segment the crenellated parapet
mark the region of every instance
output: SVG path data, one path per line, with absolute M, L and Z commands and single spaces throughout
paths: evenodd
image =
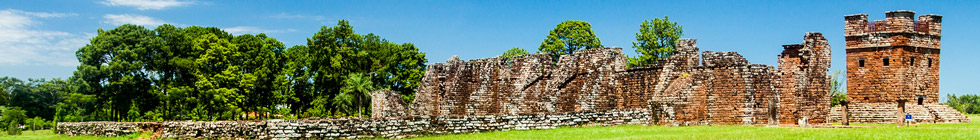
M 861 48 L 885 47 L 890 46 L 907 46 L 939 49 L 942 27 L 942 16 L 930 14 L 918 16 L 918 20 L 915 19 L 915 12 L 906 10 L 900 10 L 886 12 L 886 20 L 868 21 L 868 14 L 845 15 L 845 36 L 847 43 L 846 49 Z

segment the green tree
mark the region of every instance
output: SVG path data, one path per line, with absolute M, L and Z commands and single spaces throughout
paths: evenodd
M 844 83 L 840 78 L 843 74 L 840 70 L 834 70 L 832 74 L 831 75 L 830 88 L 831 100 L 831 107 L 835 106 L 840 105 L 840 101 L 846 100 L 846 93 L 842 87 Z
M 55 113 L 59 103 L 63 101 L 68 92 L 71 87 L 68 81 L 62 80 L 57 78 L 49 80 L 41 79 L 29 79 L 25 82 L 15 78 L 7 77 L 0 77 L 0 86 L 7 87 L 2 90 L 9 91 L 3 94 L 8 97 L 6 104 L 0 104 L 1 105 L 7 105 L 17 107 L 19 107 L 27 112 L 27 116 L 33 117 L 38 116 L 47 119 L 55 117 Z
M 665 58 L 671 55 L 675 52 L 675 48 L 676 42 L 683 34 L 682 26 L 670 21 L 666 15 L 663 19 L 657 18 L 650 20 L 645 20 L 640 24 L 639 33 L 636 33 L 636 42 L 633 42 L 633 47 L 640 56 L 629 59 L 629 66 L 641 66 L 653 63 L 660 59 Z
M 1 83 L 0 84 L 0 105 L 4 105 L 8 104 L 7 102 L 9 99 L 8 94 L 9 96 L 9 92 L 6 91 L 7 87 Z M 2 79 L 0 79 L 0 82 L 3 82 Z M 1 78 L 5 78 L 7 77 L 3 77 Z
M 166 119 L 171 120 L 182 120 L 191 119 L 191 111 L 202 105 L 205 100 L 198 99 L 203 96 L 196 84 L 199 76 L 194 74 L 200 69 L 195 61 L 205 53 L 203 50 L 195 49 L 195 41 L 205 35 L 211 35 L 215 36 L 220 40 L 231 40 L 234 36 L 218 28 L 212 27 L 191 26 L 186 28 L 178 28 L 172 25 L 165 24 L 157 27 L 155 30 L 156 34 L 165 41 L 161 47 L 156 48 L 149 68 L 156 72 L 157 79 L 153 82 L 160 90 L 161 106 L 155 110 L 159 113 Z
M 525 50 L 521 48 L 515 47 L 512 48 L 507 50 L 500 56 L 504 57 L 508 57 L 521 55 L 525 55 L 529 54 L 528 51 Z
M 369 76 L 366 76 L 362 74 L 350 74 L 343 82 L 343 86 L 341 89 L 341 93 L 334 98 L 334 102 L 336 106 L 342 109 L 343 112 L 349 116 L 353 116 L 362 117 L 363 113 L 362 111 L 366 109 L 370 104 L 370 92 L 375 90 Z
M 342 93 L 343 82 L 352 74 L 366 74 L 372 83 L 373 87 L 389 89 L 401 92 L 404 99 L 410 100 L 425 71 L 425 53 L 421 53 L 412 43 L 397 44 L 383 39 L 373 34 L 361 35 L 355 33 L 347 21 L 341 19 L 336 27 L 324 27 L 307 41 L 307 46 L 295 49 L 291 48 L 286 51 L 286 59 L 291 63 L 286 66 L 295 84 L 292 89 L 301 104 L 290 104 L 293 111 L 305 110 L 305 117 L 317 117 L 338 116 L 332 112 L 343 112 L 344 103 L 334 103 L 335 99 L 347 98 L 345 97 L 336 98 Z M 355 95 L 350 98 L 356 100 Z
M 204 106 L 208 109 L 207 118 L 200 118 L 207 120 L 216 120 L 233 119 L 235 116 L 243 113 L 242 108 L 245 102 L 245 95 L 242 93 L 247 93 L 251 91 L 239 87 L 250 87 L 254 86 L 255 77 L 252 74 L 243 72 L 240 64 L 243 57 L 239 50 L 238 45 L 232 44 L 226 40 L 212 34 L 208 34 L 196 39 L 194 43 L 195 50 L 205 52 L 198 58 L 195 61 L 199 69 L 195 71 L 198 81 L 195 83 L 202 93 L 200 99 L 204 100 Z
M 414 96 L 415 90 L 419 85 L 419 83 L 424 75 L 427 61 L 425 57 L 425 53 L 419 52 L 419 49 L 410 43 L 397 44 L 383 39 L 373 34 L 367 34 L 362 41 L 363 51 L 367 52 L 364 60 L 370 60 L 367 67 L 363 67 L 368 71 L 358 70 L 368 74 L 374 83 L 374 87 L 398 91 L 406 102 L 410 102 Z
M 285 65 L 282 54 L 284 50 L 284 45 L 280 42 L 273 38 L 269 38 L 264 34 L 252 35 L 246 34 L 237 36 L 230 43 L 236 44 L 238 49 L 237 54 L 242 55 L 238 59 L 240 67 L 239 68 L 242 75 L 252 76 L 249 78 L 254 78 L 253 85 L 238 86 L 238 90 L 243 92 L 245 99 L 243 106 L 249 106 L 245 109 L 256 114 L 265 114 L 259 112 L 272 112 L 263 108 L 274 108 L 273 100 L 277 77 Z
M 302 45 L 298 45 L 288 48 L 285 53 L 286 65 L 283 71 L 284 76 L 279 80 L 281 86 L 279 91 L 276 96 L 277 105 L 284 105 L 290 107 L 291 113 L 298 114 L 302 114 L 299 112 L 307 110 L 309 106 L 308 103 L 312 102 L 315 97 L 312 91 L 312 85 L 310 73 L 308 51 L 308 47 Z
M 94 95 L 89 95 L 77 93 L 72 93 L 66 96 L 64 101 L 59 103 L 54 121 L 61 122 L 76 122 L 94 120 L 90 114 L 95 104 L 95 100 L 96 100 Z
M 70 77 L 62 83 L 60 82 L 55 82 L 60 84 L 55 84 L 60 87 L 58 95 L 62 98 L 59 102 L 55 103 L 54 115 L 51 121 L 60 122 L 64 121 L 67 122 L 72 122 L 94 120 L 90 114 L 94 109 L 96 99 L 94 95 L 87 94 L 83 94 L 84 84 L 80 78 L 76 77 Z M 61 81 L 58 78 L 51 81 Z
M 158 102 L 152 93 L 155 89 L 152 85 L 151 73 L 146 66 L 150 60 L 148 56 L 152 56 L 152 48 L 159 48 L 164 41 L 157 37 L 154 32 L 137 25 L 126 24 L 107 31 L 99 30 L 98 35 L 91 40 L 90 44 L 79 49 L 76 54 L 80 62 L 75 76 L 81 77 L 97 98 L 99 111 L 105 111 L 109 120 L 120 120 L 126 118 L 127 112 L 133 103 L 142 104 L 136 106 L 147 107 L 153 107 Z
M 21 131 L 20 127 L 18 126 L 25 124 L 26 118 L 26 111 L 19 109 L 21 108 L 14 107 L 3 111 L 2 123 L 0 123 L 1 124 L 6 124 L 7 128 L 6 130 L 9 135 L 20 135 Z
M 308 52 L 310 73 L 313 83 L 311 95 L 315 101 L 305 106 L 313 106 L 315 110 L 310 110 L 308 115 L 324 117 L 329 116 L 328 112 L 337 109 L 332 107 L 330 101 L 339 91 L 344 74 L 350 73 L 360 67 L 365 66 L 356 52 L 359 48 L 357 43 L 361 36 L 354 33 L 352 28 L 346 20 L 339 20 L 337 26 L 329 28 L 325 26 L 319 31 L 311 38 L 307 39 Z
M 322 27 L 306 44 L 286 49 L 282 43 L 263 34 L 234 36 L 218 28 L 193 26 L 182 28 L 164 24 L 151 31 L 136 25 L 123 25 L 107 31 L 99 29 L 99 34 L 75 53 L 80 63 L 73 77 L 68 80 L 53 79 L 49 81 L 41 79 L 25 81 L 0 79 L 2 88 L 4 103 L 18 99 L 14 105 L 21 106 L 28 110 L 28 115 L 59 121 L 89 121 L 102 120 L 125 121 L 162 120 L 221 120 L 240 119 L 239 115 L 255 113 L 257 118 L 267 118 L 266 113 L 287 111 L 307 117 L 319 117 L 336 116 L 341 111 L 332 101 L 338 95 L 345 92 L 343 87 L 350 74 L 360 74 L 370 87 L 390 89 L 401 92 L 404 99 L 410 100 L 425 71 L 426 56 L 410 43 L 393 43 L 372 34 L 362 35 L 354 33 L 347 21 L 341 20 L 336 27 Z M 361 113 L 366 106 L 365 97 L 351 92 L 348 115 Z
M 11 77 L 0 77 L 0 93 L 0 97 L 3 97 L 3 100 L 0 100 L 0 107 L 11 105 L 17 105 L 12 102 L 16 99 L 24 93 L 27 87 L 23 81 L 19 79 Z M 0 129 L 5 128 L 7 124 L 1 124 Z M 1 110 L 5 108 L 0 108 Z
M 951 94 L 947 94 L 948 100 L 944 103 L 943 104 L 947 105 L 959 111 L 964 113 L 975 114 L 980 114 L 980 95 L 968 95 L 970 94 L 958 96 Z
M 25 124 L 26 128 L 33 131 L 35 130 L 39 130 L 47 128 L 47 120 L 37 116 L 33 118 L 29 118 L 25 120 Z
M 596 36 L 589 23 L 584 21 L 568 20 L 557 25 L 555 29 L 551 30 L 546 38 L 541 44 L 539 48 L 539 52 L 546 52 L 556 56 L 560 55 L 571 54 L 578 50 L 585 49 L 599 48 L 603 47 L 600 41 Z M 557 56 L 553 59 L 557 60 Z

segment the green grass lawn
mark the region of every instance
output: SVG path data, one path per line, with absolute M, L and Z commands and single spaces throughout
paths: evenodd
M 762 139 L 766 140 L 781 139 L 873 139 L 891 140 L 912 139 L 980 139 L 980 115 L 969 115 L 972 121 L 968 123 L 944 124 L 922 124 L 903 127 L 887 124 L 853 124 L 857 126 L 872 126 L 872 128 L 809 128 L 787 127 L 739 126 L 698 126 L 676 127 L 629 125 L 605 127 L 569 127 L 545 130 L 503 131 L 468 134 L 442 135 L 414 138 L 423 140 L 430 139 L 464 140 L 479 139 L 529 139 L 533 140 L 546 139 L 579 140 L 608 139 L 693 139 L 702 140 L 751 139 Z M 108 137 L 80 136 L 72 137 L 55 135 L 49 130 L 41 130 L 39 131 L 24 131 L 22 135 L 12 136 L 0 133 L 0 140 L 64 139 L 126 139 L 149 138 L 150 133 L 145 133 L 120 137 Z
M 873 126 L 873 128 L 814 128 L 780 127 L 736 126 L 698 126 L 676 127 L 630 125 L 606 127 L 575 127 L 546 130 L 514 131 L 491 132 L 470 134 L 444 135 L 439 136 L 421 137 L 415 139 L 440 139 L 453 140 L 464 139 L 468 140 L 475 139 L 529 139 L 533 140 L 550 139 L 576 140 L 611 139 L 695 139 L 699 140 L 752 139 L 762 139 L 766 140 L 781 139 L 873 139 L 891 140 L 912 139 L 968 139 L 975 140 L 980 139 L 980 115 L 970 115 L 971 123 L 943 124 L 922 124 L 903 127 L 887 124 L 854 124 L 858 126 Z
M 22 131 L 22 135 L 9 135 L 4 131 L 0 136 L 0 140 L 45 140 L 56 139 L 75 140 L 79 139 L 90 140 L 121 140 L 136 139 L 141 138 L 145 139 L 150 137 L 151 133 L 136 134 L 118 137 L 108 137 L 86 136 L 60 136 L 54 133 L 50 130 L 38 130 L 36 131 Z

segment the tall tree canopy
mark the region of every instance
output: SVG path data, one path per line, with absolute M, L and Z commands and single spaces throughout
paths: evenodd
M 347 21 L 341 19 L 335 27 L 324 26 L 308 40 L 307 44 L 286 48 L 283 43 L 264 34 L 233 35 L 218 28 L 193 26 L 182 28 L 165 24 L 151 30 L 142 26 L 127 24 L 108 30 L 99 29 L 96 37 L 75 53 L 80 63 L 72 77 L 66 80 L 56 79 L 31 79 L 24 81 L 14 78 L 0 77 L 0 110 L 5 106 L 21 108 L 37 123 L 45 120 L 66 121 L 99 121 L 226 120 L 271 118 L 275 112 L 286 117 L 364 116 L 369 114 L 369 92 L 376 89 L 384 89 L 402 92 L 403 99 L 410 101 L 425 71 L 426 56 L 411 43 L 393 43 L 373 34 L 358 35 Z
M 153 49 L 162 46 L 164 41 L 153 32 L 140 26 L 127 24 L 108 31 L 99 30 L 98 35 L 92 39 L 90 44 L 79 49 L 76 54 L 80 62 L 76 76 L 81 77 L 88 85 L 100 103 L 98 108 L 105 108 L 107 117 L 112 120 L 119 120 L 126 117 L 126 113 L 133 105 L 146 108 L 154 107 L 157 102 L 153 96 L 151 73 L 147 70 L 147 65 L 151 60 Z
M 557 25 L 555 29 L 551 30 L 546 38 L 541 44 L 539 48 L 539 52 L 546 52 L 556 56 L 558 55 L 571 54 L 578 50 L 585 49 L 599 48 L 603 47 L 600 41 L 596 36 L 589 23 L 584 21 L 568 20 Z
M 636 33 L 636 42 L 633 42 L 633 47 L 639 55 L 638 57 L 630 58 L 628 66 L 641 66 L 656 62 L 658 60 L 674 54 L 676 42 L 683 34 L 682 26 L 670 21 L 666 15 L 663 19 L 657 18 L 650 20 L 644 20 L 640 26 L 639 33 Z
M 343 81 L 353 74 L 363 74 L 369 76 L 374 87 L 402 92 L 403 99 L 410 100 L 425 71 L 425 54 L 420 52 L 412 43 L 397 44 L 383 39 L 373 34 L 362 35 L 354 33 L 352 26 L 345 20 L 341 20 L 336 27 L 324 27 L 308 40 L 306 51 L 309 57 L 301 59 L 307 59 L 309 69 L 308 74 L 312 80 L 311 92 L 297 96 L 312 97 L 313 101 L 302 101 L 309 104 L 296 109 L 305 110 L 313 117 L 326 117 L 326 115 L 336 115 L 326 112 L 336 112 L 341 110 L 329 105 L 337 103 L 331 103 L 343 86 Z

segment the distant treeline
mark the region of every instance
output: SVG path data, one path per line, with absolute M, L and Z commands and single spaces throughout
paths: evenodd
M 943 103 L 961 112 L 971 114 L 980 114 L 980 95 L 969 95 L 971 94 L 957 96 L 952 94 L 948 94 L 947 96 L 948 98 L 947 102 Z
M 378 89 L 386 89 L 400 92 L 405 100 L 410 100 L 424 73 L 426 60 L 425 55 L 410 43 L 397 44 L 372 34 L 363 35 L 355 33 L 347 21 L 342 20 L 335 26 L 322 28 L 307 40 L 307 45 L 284 47 L 283 43 L 264 34 L 247 34 L 235 36 L 218 28 L 193 26 L 180 28 L 170 25 L 163 25 L 150 29 L 135 25 L 124 25 L 108 30 L 98 29 L 98 35 L 75 53 L 80 63 L 72 77 L 65 79 L 31 79 L 27 81 L 6 77 L 0 78 L 0 105 L 26 111 L 26 116 L 58 121 L 151 121 L 174 120 L 229 120 L 275 118 L 351 116 L 368 115 L 368 92 Z

